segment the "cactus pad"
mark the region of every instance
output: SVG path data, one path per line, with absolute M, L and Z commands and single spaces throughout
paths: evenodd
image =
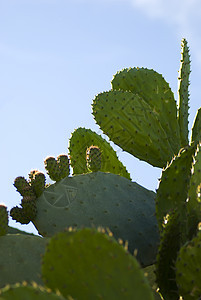
M 198 235 L 191 241 L 182 247 L 179 252 L 176 263 L 176 276 L 177 282 L 181 295 L 186 299 L 193 299 L 198 300 L 201 296 L 201 232 L 198 232 Z
M 25 281 L 30 282 L 34 281 L 39 284 L 43 284 L 41 277 L 41 270 L 40 272 L 41 264 L 41 256 L 44 252 L 48 239 L 37 236 L 26 235 L 16 234 L 9 234 L 0 237 L 0 268 L 1 272 L 0 281 L 0 287 L 3 287 L 7 284 L 13 284 Z
M 99 148 L 99 147 L 91 145 L 87 150 L 86 154 L 87 168 L 90 170 L 88 171 L 95 172 L 100 171 L 101 167 L 101 152 Z
M 179 151 L 180 147 L 180 135 L 179 128 L 177 120 L 177 113 L 176 102 L 174 98 L 174 95 L 165 79 L 164 79 L 162 75 L 153 70 L 144 68 L 131 68 L 129 69 L 125 69 L 117 73 L 114 77 L 112 81 L 112 86 L 113 90 L 117 90 L 130 91 L 134 94 L 138 94 L 141 98 L 142 97 L 156 114 L 157 115 L 161 125 L 165 132 L 168 138 L 168 144 L 170 144 L 172 149 L 175 154 Z
M 127 179 L 121 176 L 110 173 L 96 172 L 71 177 L 67 177 L 45 189 L 43 193 L 37 200 L 37 217 L 33 222 L 39 233 L 44 236 L 51 236 L 67 227 L 71 226 L 79 228 L 82 227 L 96 227 L 100 226 L 107 227 L 111 230 L 116 238 L 120 238 L 128 242 L 128 248 L 131 253 L 138 248 L 138 253 L 137 257 L 142 265 L 147 265 L 154 263 L 159 239 L 157 223 L 155 216 L 155 193 L 146 189 L 134 182 L 131 182 Z
M 102 93 L 97 96 L 96 97 L 93 102 L 93 113 L 96 121 L 105 134 L 116 144 L 124 150 L 142 160 L 146 161 L 154 166 L 163 167 L 171 159 L 174 154 L 174 150 L 171 145 L 167 134 L 164 128 L 163 128 L 157 112 L 141 97 L 132 93 L 131 91 L 122 91 L 111 91 Z
M 156 199 L 156 214 L 158 221 L 159 226 L 161 227 L 165 217 L 176 208 L 177 208 L 181 211 L 185 210 L 184 206 L 186 205 L 186 201 L 188 197 L 188 190 L 191 174 L 191 168 L 193 160 L 193 155 L 195 151 L 194 147 L 189 147 L 185 149 L 181 149 L 178 155 L 174 157 L 174 158 L 171 162 L 162 173 Z
M 6 234 L 8 230 L 8 214 L 7 207 L 3 205 L 0 205 L 0 236 L 6 235 Z
M 38 171 L 38 170 L 34 170 L 30 172 L 29 177 L 29 183 L 31 186 L 36 196 L 39 197 L 42 193 L 45 187 L 45 180 L 46 182 L 45 175 L 41 172 Z
M 151 289 L 144 275 L 142 270 L 140 270 L 139 265 L 135 258 L 128 254 L 126 250 L 111 237 L 94 229 L 88 229 L 86 228 L 75 232 L 63 232 L 58 234 L 51 239 L 43 258 L 42 270 L 42 274 L 44 282 L 47 286 L 54 290 L 58 289 L 65 298 L 69 294 L 77 299 L 117 299 L 144 299 L 149 300 L 154 299 Z
M 180 67 L 178 81 L 179 79 L 179 85 L 178 90 L 179 100 L 178 121 L 180 129 L 181 145 L 181 147 L 184 147 L 188 145 L 188 120 L 189 100 L 189 90 L 188 92 L 189 85 L 190 65 L 190 60 L 189 49 L 187 45 L 187 41 L 183 38 L 181 44 L 182 49 L 181 56 L 181 63 Z
M 69 149 L 71 164 L 72 169 L 73 167 L 73 174 L 81 174 L 89 172 L 87 168 L 86 159 L 86 152 L 88 148 L 92 145 L 96 145 L 100 149 L 101 153 L 101 167 L 100 171 L 104 172 L 108 172 L 120 175 L 130 179 L 130 175 L 127 171 L 125 167 L 119 160 L 116 153 L 108 142 L 95 132 L 94 132 L 89 129 L 82 128 L 78 128 L 73 132 L 69 142 Z

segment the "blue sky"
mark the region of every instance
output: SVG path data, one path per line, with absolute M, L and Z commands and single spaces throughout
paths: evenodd
M 100 134 L 100 128 L 96 125 L 91 112 L 91 104 L 96 95 L 111 88 L 110 82 L 117 71 L 127 67 L 144 67 L 151 68 L 162 74 L 169 83 L 177 99 L 177 79 L 179 67 L 181 38 L 185 37 L 188 41 L 192 62 L 191 84 L 190 89 L 191 99 L 190 106 L 189 129 L 191 128 L 197 110 L 201 105 L 200 87 L 201 71 L 201 38 L 199 30 L 201 26 L 201 5 L 200 0 L 80 0 L 5 0 L 0 0 L 0 129 L 1 145 L 0 149 L 1 167 L 0 179 L 1 185 L 1 197 L 0 202 L 6 204 L 10 208 L 20 203 L 20 196 L 12 185 L 16 176 L 28 176 L 30 169 L 38 169 L 44 171 L 43 160 L 50 155 L 57 156 L 61 153 L 67 153 L 68 141 L 75 128 L 82 127 L 90 128 Z M 161 170 L 136 159 L 114 146 L 120 159 L 126 166 L 133 180 L 147 188 L 153 190 L 157 188 Z M 10 219 L 10 225 L 29 231 L 36 232 L 31 224 L 22 226 Z

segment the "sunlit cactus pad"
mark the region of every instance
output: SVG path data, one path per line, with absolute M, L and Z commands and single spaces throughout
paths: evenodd
M 67 177 L 45 189 L 43 193 L 37 200 L 37 217 L 33 222 L 39 233 L 44 236 L 51 236 L 69 226 L 80 228 L 81 227 L 96 227 L 101 226 L 109 228 L 116 238 L 120 238 L 128 243 L 129 250 L 132 254 L 138 248 L 138 258 L 142 265 L 148 265 L 154 262 L 155 260 L 159 237 L 158 233 L 157 222 L 155 216 L 155 193 L 144 188 L 136 183 L 129 180 L 121 176 L 109 173 L 97 172 L 87 174 L 77 175 L 73 177 Z
M 63 232 L 59 233 L 50 240 L 43 258 L 42 271 L 42 276 L 45 284 L 53 290 L 59 290 L 65 298 L 70 294 L 73 298 L 82 300 L 86 299 L 123 300 L 131 300 L 135 299 L 154 300 L 152 291 L 136 259 L 132 256 L 110 236 L 99 230 L 86 228 L 77 231 Z

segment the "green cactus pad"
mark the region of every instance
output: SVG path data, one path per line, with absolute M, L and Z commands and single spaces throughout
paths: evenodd
M 30 282 L 34 281 L 42 285 L 43 283 L 41 279 L 41 256 L 44 252 L 48 239 L 37 236 L 26 235 L 16 234 L 9 234 L 0 237 L 0 274 L 1 272 L 0 281 L 0 288 L 1 288 L 8 284 L 13 284 L 25 281 Z
M 172 212 L 175 208 L 179 208 L 181 210 L 185 209 L 186 201 L 188 197 L 188 188 L 190 180 L 191 174 L 191 168 L 193 160 L 193 155 L 195 151 L 194 147 L 189 147 L 185 149 L 181 149 L 179 153 L 166 168 L 162 173 L 158 190 L 157 189 L 156 206 L 156 214 L 158 221 L 159 226 L 161 230 L 164 219 L 168 213 Z
M 29 219 L 31 221 L 35 219 L 37 214 L 36 202 L 31 199 L 33 198 L 26 196 L 28 197 L 23 197 L 23 199 L 21 201 L 21 205 L 23 209 L 24 213 Z
M 15 220 L 16 222 L 20 222 L 22 224 L 27 224 L 31 221 L 29 217 L 29 216 L 26 215 L 25 210 L 21 207 L 16 206 L 14 207 L 10 210 L 10 215 L 14 221 Z
M 34 170 L 30 172 L 29 176 L 30 184 L 37 198 L 38 197 L 42 194 L 42 193 L 45 188 L 45 184 L 46 180 L 45 175 L 41 172 L 38 171 L 38 170 Z
M 101 170 L 101 152 L 99 148 L 99 147 L 91 145 L 87 150 L 86 156 L 87 166 L 87 167 L 89 171 L 96 172 Z
M 60 154 L 57 158 L 57 162 L 59 166 L 61 174 L 61 179 L 66 178 L 64 177 L 69 176 L 70 172 L 70 168 L 68 156 L 64 154 Z
M 44 236 L 51 236 L 67 227 L 71 226 L 79 228 L 83 227 L 97 227 L 101 226 L 109 228 L 113 233 L 115 238 L 120 238 L 125 241 L 128 241 L 128 248 L 131 253 L 138 249 L 137 257 L 142 265 L 146 266 L 155 262 L 157 249 L 159 238 L 157 223 L 155 216 L 155 193 L 144 188 L 136 183 L 129 180 L 121 176 L 110 173 L 96 172 L 68 177 L 48 187 L 44 192 L 37 200 L 37 217 L 33 222 L 39 233 Z
M 161 238 L 160 245 L 158 249 L 156 268 L 156 280 L 161 293 L 164 299 L 178 300 L 178 291 L 176 283 L 176 277 L 175 270 L 174 266 L 177 255 L 181 245 L 180 226 L 181 226 L 180 221 L 179 214 L 175 211 L 168 217 L 168 222 L 165 227 L 162 233 Z
M 142 98 L 138 95 L 136 95 L 129 91 L 122 91 L 111 91 L 102 93 L 97 96 L 96 97 L 93 102 L 93 114 L 97 123 L 103 131 L 111 140 L 125 151 L 126 151 L 140 159 L 145 161 L 157 167 L 164 167 L 174 154 L 174 150 L 171 146 L 169 139 L 159 119 L 158 113 Z
M 201 207 L 200 194 L 201 174 L 201 145 L 198 145 L 195 153 L 194 158 L 193 164 L 191 172 L 192 174 L 191 176 L 189 189 L 188 194 L 188 201 L 187 206 L 188 214 L 188 218 L 190 234 L 189 238 L 191 238 L 194 233 L 195 233 L 197 229 L 197 225 L 201 220 Z
M 50 240 L 43 258 L 42 273 L 44 283 L 53 290 L 59 290 L 65 298 L 69 293 L 77 299 L 116 299 L 131 299 L 154 299 L 151 288 L 139 267 L 139 265 L 135 258 L 128 254 L 127 251 L 112 238 L 101 232 L 91 229 L 86 228 L 76 232 L 64 232 L 58 234 Z
M 130 179 L 130 175 L 127 171 L 125 167 L 119 160 L 116 153 L 113 149 L 108 142 L 99 135 L 89 129 L 82 128 L 78 128 L 73 132 L 69 142 L 69 149 L 71 164 L 73 171 L 74 175 L 79 174 L 87 173 L 89 172 L 87 168 L 86 159 L 86 151 L 91 145 L 95 145 L 99 147 L 101 151 L 102 155 L 101 172 L 109 172 L 123 176 Z
M 188 92 L 189 85 L 190 65 L 190 60 L 189 49 L 187 45 L 187 41 L 183 38 L 181 44 L 182 49 L 181 56 L 181 61 L 178 80 L 179 80 L 178 91 L 179 99 L 178 97 L 179 102 L 178 119 L 179 124 L 180 128 L 181 146 L 182 147 L 184 147 L 188 145 L 188 124 L 189 96 L 189 90 Z
M 0 300 L 50 300 L 64 300 L 67 298 L 64 298 L 60 295 L 51 292 L 49 289 L 39 286 L 35 283 L 31 284 L 33 285 L 28 285 L 25 281 L 22 285 L 18 284 L 9 286 L 7 286 L 1 290 L 0 291 Z
M 32 188 L 28 182 L 24 177 L 21 176 L 17 177 L 14 181 L 14 185 L 19 193 L 20 193 L 22 197 L 27 196 L 32 197 L 33 200 L 37 198 L 36 197 Z
M 56 159 L 53 157 L 47 157 L 44 162 L 45 166 L 45 170 L 46 169 L 49 176 L 52 180 L 57 182 L 58 181 L 61 179 L 61 171 L 58 164 Z
M 201 143 L 201 108 L 199 109 L 198 109 L 194 122 L 192 129 L 191 144 L 193 145 L 197 145 L 200 141 Z
M 8 230 L 8 214 L 7 207 L 4 205 L 0 205 L 0 236 L 6 235 L 6 234 Z
M 191 241 L 183 246 L 180 250 L 177 258 L 176 265 L 176 278 L 180 293 L 183 297 L 183 299 L 193 299 L 198 300 L 201 296 L 201 232 L 198 232 L 197 236 Z
M 128 69 L 125 69 L 117 73 L 114 77 L 112 81 L 112 89 L 117 90 L 131 91 L 133 93 L 138 95 L 143 98 L 155 113 L 156 113 L 161 125 L 165 132 L 168 138 L 168 148 L 171 144 L 172 151 L 176 154 L 180 148 L 180 135 L 179 128 L 177 120 L 177 113 L 176 102 L 173 94 L 168 84 L 165 80 L 162 75 L 153 70 L 148 69 L 144 68 L 132 68 Z

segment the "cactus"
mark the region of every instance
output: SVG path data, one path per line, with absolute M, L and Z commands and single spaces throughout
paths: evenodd
M 76 299 L 144 299 L 148 300 L 154 299 L 152 292 L 144 275 L 135 259 L 121 246 L 111 237 L 111 233 L 107 235 L 99 230 L 85 228 L 78 231 L 71 231 L 61 232 L 56 235 L 50 240 L 43 258 L 42 269 L 42 276 L 45 284 L 53 290 L 59 290 L 64 297 L 67 297 L 69 294 Z
M 72 169 L 73 167 L 73 175 L 78 174 L 88 173 L 89 171 L 87 167 L 86 160 L 86 152 L 88 148 L 92 145 L 96 145 L 100 149 L 101 153 L 101 166 L 100 171 L 105 172 L 109 172 L 123 176 L 131 180 L 130 175 L 123 164 L 119 160 L 116 153 L 107 141 L 102 138 L 101 136 L 89 129 L 82 128 L 78 128 L 73 132 L 71 137 L 69 141 L 69 149 L 71 164 Z
M 179 72 L 179 78 L 178 76 L 179 81 L 178 92 L 179 97 L 178 100 L 179 104 L 178 115 L 178 121 L 180 129 L 181 145 L 181 147 L 184 147 L 188 145 L 188 120 L 189 100 L 189 94 L 188 90 L 189 84 L 190 66 L 190 62 L 189 49 L 187 45 L 187 41 L 184 39 L 182 39 L 181 46 L 182 50 L 181 55 L 181 64 Z
M 113 90 L 99 94 L 93 101 L 93 114 L 96 121 L 105 134 L 109 136 L 112 141 L 126 151 L 142 160 L 146 161 L 154 166 L 160 167 L 164 167 L 174 154 L 178 152 L 180 148 L 180 142 L 179 127 L 177 122 L 176 109 L 176 104 L 172 92 L 162 76 L 153 70 L 133 68 L 135 69 L 126 69 L 116 74 L 112 82 Z M 146 89 L 142 88 L 146 83 Z
M 136 183 L 132 182 L 121 176 L 109 173 L 98 172 L 94 173 L 78 175 L 71 177 L 67 177 L 59 182 L 48 187 L 37 200 L 37 216 L 33 223 L 41 235 L 46 236 L 51 236 L 69 226 L 78 227 L 96 227 L 101 226 L 110 228 L 116 238 L 120 238 L 129 243 L 129 250 L 132 254 L 135 249 L 139 249 L 137 257 L 142 265 L 148 265 L 154 263 L 157 249 L 158 237 L 157 223 L 155 217 L 155 193 L 147 190 Z
M 99 148 L 100 147 L 94 146 L 93 145 L 88 148 L 86 153 L 87 167 L 89 171 L 95 172 L 100 171 L 101 167 L 101 152 Z
M 56 159 L 53 157 L 47 157 L 45 160 L 45 167 L 49 175 L 52 180 L 57 182 L 69 175 L 70 171 L 69 166 L 69 160 L 67 155 L 61 154 Z
M 135 282 L 145 280 L 137 270 L 133 278 L 129 268 L 125 269 L 127 262 L 122 257 L 126 255 L 131 267 L 137 264 L 155 268 L 156 282 L 150 284 L 160 291 L 154 296 L 169 300 L 176 300 L 182 295 L 184 299 L 197 299 L 201 298 L 200 273 L 200 233 L 197 226 L 201 221 L 201 119 L 199 109 L 193 125 L 190 143 L 188 125 L 190 59 L 186 40 L 182 39 L 182 55 L 179 74 L 178 105 L 168 84 L 162 75 L 153 70 L 142 68 L 125 69 L 117 73 L 112 80 L 112 89 L 96 96 L 92 104 L 94 119 L 110 140 L 132 155 L 153 165 L 163 169 L 157 193 L 149 191 L 132 181 L 129 174 L 110 145 L 99 135 L 89 129 L 79 128 L 73 132 L 69 144 L 69 155 L 74 176 L 69 176 L 69 161 L 67 156 L 50 157 L 45 160 L 46 169 L 50 177 L 56 183 L 46 186 L 44 175 L 35 170 L 30 173 L 28 182 L 24 177 L 18 177 L 14 184 L 22 197 L 21 206 L 12 208 L 10 216 L 24 224 L 32 221 L 40 234 L 50 237 L 55 234 L 48 246 L 43 261 L 43 277 L 46 285 L 54 290 L 58 289 L 66 297 L 71 296 L 81 299 L 153 299 L 153 295 L 145 282 L 144 290 Z M 108 228 L 108 235 L 112 234 L 116 240 L 125 242 L 129 250 L 138 260 L 126 252 L 121 257 L 119 245 L 114 239 L 95 230 L 100 226 Z M 68 227 L 72 228 L 70 232 L 57 233 Z M 121 274 L 122 286 L 118 275 Z M 0 237 L 1 241 L 8 235 Z M 117 252 L 113 252 L 114 248 L 118 248 Z M 133 287 L 129 284 L 132 279 Z
M 180 295 L 184 297 L 183 299 L 196 299 L 194 300 L 200 299 L 201 295 L 201 232 L 199 231 L 196 237 L 195 237 L 189 242 L 182 247 L 181 248 L 178 255 L 175 266 L 176 266 L 176 276 L 178 287 L 179 287 Z
M 189 97 L 188 87 L 189 85 L 190 65 L 189 52 L 186 40 L 182 39 L 182 56 L 179 74 L 179 86 L 178 90 L 179 98 L 178 109 L 172 92 L 169 85 L 161 75 L 155 71 L 143 68 L 135 68 L 125 69 L 117 73 L 112 80 L 112 89 L 108 92 L 104 92 L 97 95 L 93 101 L 93 114 L 97 123 L 102 130 L 110 139 L 124 150 L 140 159 L 145 161 L 154 166 L 163 168 L 179 152 L 180 148 L 188 145 L 188 119 Z M 195 140 L 192 135 L 192 140 Z
M 168 221 L 161 235 L 160 245 L 158 249 L 156 268 L 156 281 L 160 289 L 160 293 L 162 294 L 164 299 L 168 299 L 177 300 L 179 295 L 178 296 L 178 291 L 176 281 L 175 266 L 174 266 L 178 251 L 179 251 L 181 243 L 181 225 L 179 215 L 176 209 L 174 212 L 172 212 L 168 219 Z
M 8 213 L 7 208 L 6 206 L 1 204 L 0 207 L 0 236 L 1 236 L 5 235 L 8 231 Z
M 156 202 L 156 215 L 158 220 L 159 228 L 162 229 L 166 215 L 169 214 L 176 208 L 180 210 L 184 213 L 186 200 L 188 196 L 187 197 L 191 173 L 191 169 L 193 161 L 193 155 L 195 151 L 194 147 L 190 147 L 185 149 L 181 149 L 177 156 L 175 156 L 169 165 L 163 170 L 161 178 L 159 182 L 159 187 L 157 191 Z
M 38 171 L 39 170 L 32 170 L 29 175 L 29 184 L 32 188 L 34 193 L 35 193 L 36 197 L 39 197 L 41 195 L 45 188 L 45 177 L 43 173 Z
M 29 282 L 34 281 L 39 284 L 43 284 L 40 277 L 40 264 L 41 256 L 44 252 L 48 239 L 39 237 L 40 236 L 34 236 L 22 234 L 8 234 L 0 237 L 0 268 L 1 272 L 0 281 L 0 286 L 1 288 L 8 284 L 14 284 L 18 282 L 28 281 Z
M 25 281 L 24 283 L 20 285 L 21 284 L 9 285 L 7 286 L 1 290 L 0 291 L 0 299 L 5 300 L 37 300 L 66 300 L 57 292 L 58 293 L 53 293 L 48 289 L 40 286 L 35 283 L 31 284 L 33 285 L 28 285 Z

